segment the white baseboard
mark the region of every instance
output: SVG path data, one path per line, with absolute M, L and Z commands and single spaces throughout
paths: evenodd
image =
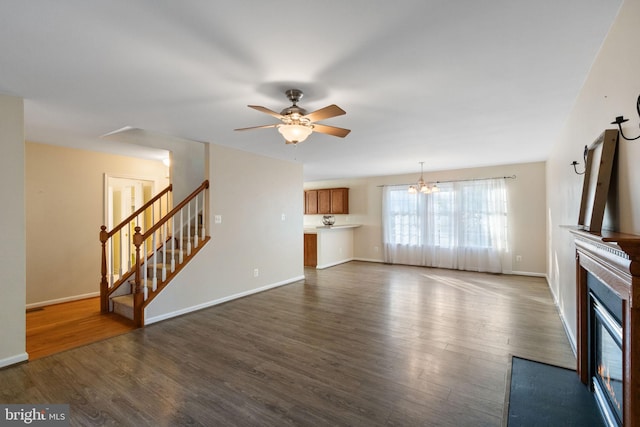
M 545 273 L 540 273 L 521 271 L 512 271 L 508 274 L 526 276 L 537 277 L 541 277 L 545 278 L 547 277 Z
M 549 285 L 549 281 L 548 276 L 545 275 L 547 281 L 547 285 L 549 289 L 557 311 L 566 334 L 575 357 L 577 354 L 577 341 L 575 337 L 568 326 L 565 316 L 565 314 L 561 308 L 559 301 L 556 294 L 553 290 L 553 288 Z
M 383 259 L 373 259 L 357 257 L 352 260 L 357 261 L 368 262 L 379 263 L 385 263 Z
M 25 352 L 8 358 L 2 359 L 0 359 L 0 368 L 6 367 L 12 365 L 22 362 L 27 361 L 28 359 L 28 354 Z
M 100 291 L 79 295 L 73 296 L 56 299 L 38 302 L 36 303 L 27 304 L 26 307 L 28 309 L 51 305 L 68 302 L 100 296 Z
M 575 357 L 577 357 L 577 342 L 575 338 L 568 327 L 566 322 L 565 319 L 564 314 L 560 309 L 557 303 L 556 302 L 555 306 L 559 308 L 558 309 L 560 316 L 561 322 L 563 326 L 573 352 Z
M 346 259 L 334 262 L 316 266 L 316 269 L 324 269 L 338 265 L 349 262 L 354 260 L 354 258 L 348 258 L 350 259 Z
M 145 326 L 175 317 L 210 307 L 233 300 L 272 289 L 281 286 L 296 282 L 304 279 L 304 275 L 292 278 L 286 280 L 247 291 L 235 294 L 225 297 L 193 306 L 182 309 L 172 312 L 149 318 L 145 318 Z
M 502 273 L 505 274 L 509 274 L 525 276 L 538 277 L 547 277 L 545 273 L 539 273 L 523 271 L 506 271 Z M 379 259 L 375 259 L 363 258 L 357 257 L 350 260 L 368 262 L 381 263 L 385 263 L 384 260 Z

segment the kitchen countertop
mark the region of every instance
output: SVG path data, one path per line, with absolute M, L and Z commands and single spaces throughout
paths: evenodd
M 337 229 L 347 229 L 356 228 L 361 226 L 361 224 L 337 224 L 330 226 L 321 226 L 311 227 L 305 226 L 304 231 L 305 234 L 316 234 L 320 231 L 325 231 Z

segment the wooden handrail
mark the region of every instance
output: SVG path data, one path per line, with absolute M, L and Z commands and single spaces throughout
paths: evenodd
M 141 277 L 141 268 L 144 262 L 142 258 L 140 248 L 145 240 L 151 236 L 162 226 L 185 207 L 203 191 L 209 188 L 209 181 L 205 180 L 201 185 L 162 218 L 159 222 L 155 224 L 142 235 L 140 226 L 136 226 L 133 238 L 133 243 L 135 247 L 135 275 L 133 296 L 134 300 L 133 315 L 136 326 L 140 327 L 144 326 L 144 298 Z M 146 257 L 149 255 L 145 253 L 144 256 Z M 153 248 L 152 251 L 158 250 Z
M 139 215 L 141 214 L 154 203 L 160 199 L 163 196 L 172 190 L 172 184 L 171 184 L 159 193 L 147 202 L 128 217 L 122 221 L 110 231 L 106 232 L 106 234 L 101 233 L 100 238 L 102 242 L 105 242 L 122 228 L 128 224 Z M 107 227 L 103 226 L 105 231 Z
M 177 272 L 183 268 L 183 263 L 196 253 L 191 251 L 191 244 L 189 240 L 185 261 L 181 251 L 179 265 L 175 266 L 173 257 L 171 264 L 171 270 L 169 274 L 163 268 L 162 277 L 158 282 L 158 275 L 154 272 L 152 289 L 148 292 L 147 284 L 143 284 L 141 270 L 151 255 L 155 264 L 155 252 L 176 238 L 172 235 L 170 239 L 166 236 L 173 234 L 173 224 L 169 222 L 179 213 L 181 218 L 186 206 L 190 208 L 190 203 L 195 199 L 196 209 L 193 216 L 188 212 L 189 221 L 199 221 L 198 212 L 204 212 L 207 197 L 205 192 L 209 187 L 209 180 L 204 180 L 201 185 L 170 211 L 160 215 L 160 219 L 142 234 L 143 229 L 139 226 L 135 226 L 133 235 L 129 244 L 133 244 L 133 262 L 126 273 L 122 272 L 117 282 L 111 284 L 107 278 L 107 247 L 111 239 L 138 216 L 146 211 L 173 189 L 171 184 L 122 222 L 111 231 L 107 231 L 106 226 L 101 226 L 100 237 L 102 253 L 101 262 L 102 275 L 100 284 L 101 298 L 101 311 L 106 312 L 110 311 L 109 296 L 123 284 L 131 283 L 132 287 L 131 292 L 134 298 L 133 317 L 137 326 L 144 326 L 144 305 L 149 303 Z M 146 242 L 149 238 L 153 238 L 153 248 L 147 250 Z M 204 235 L 206 229 L 202 228 L 202 243 L 208 242 L 209 237 Z M 203 193 L 202 206 L 202 211 L 198 210 L 199 195 Z M 196 252 L 199 251 L 198 236 L 195 236 Z M 160 243 L 155 240 L 158 232 L 162 238 Z M 126 282 L 132 275 L 136 276 L 134 280 Z M 167 234 L 167 225 L 172 228 Z M 165 251 L 162 257 L 166 257 Z M 153 293 L 147 296 L 147 292 Z
M 109 311 L 108 293 L 109 291 L 109 282 L 107 279 L 107 241 L 111 238 L 125 226 L 163 197 L 172 191 L 172 183 L 121 222 L 110 231 L 107 231 L 107 227 L 104 225 L 101 226 L 99 236 L 101 244 L 101 280 L 100 284 L 101 302 L 101 312 L 105 313 Z
M 169 212 L 160 220 L 150 228 L 142 235 L 143 241 L 149 237 L 184 207 L 192 200 L 202 191 L 209 188 L 209 181 L 205 180 L 203 183 L 180 203 Z

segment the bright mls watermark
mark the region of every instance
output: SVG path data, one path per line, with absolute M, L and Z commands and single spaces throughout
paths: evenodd
M 0 404 L 0 427 L 11 426 L 21 426 L 58 427 L 69 426 L 69 404 L 40 404 L 36 405 L 28 404 Z

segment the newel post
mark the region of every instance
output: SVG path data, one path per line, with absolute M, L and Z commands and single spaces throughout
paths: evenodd
M 135 270 L 135 285 L 133 293 L 134 299 L 134 306 L 133 308 L 134 322 L 138 328 L 144 326 L 143 311 L 144 295 L 141 283 L 141 264 L 140 247 L 144 241 L 143 236 L 140 232 L 142 227 L 136 226 L 135 229 L 135 233 L 133 237 L 133 242 L 135 246 L 136 257 Z
M 100 294 L 100 308 L 102 313 L 106 313 L 109 312 L 109 307 L 108 292 L 109 284 L 107 278 L 107 264 L 106 243 L 108 239 L 108 233 L 106 230 L 106 226 L 102 225 L 100 233 L 100 238 L 102 250 L 101 257 L 101 271 Z

